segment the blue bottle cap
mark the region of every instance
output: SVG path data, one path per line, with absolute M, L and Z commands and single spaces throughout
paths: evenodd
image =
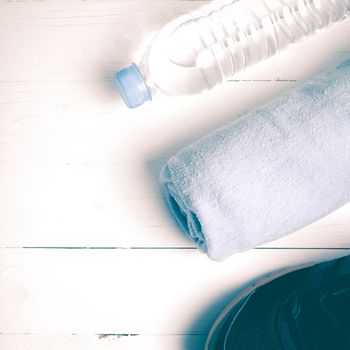
M 133 63 L 133 64 L 117 72 L 114 77 L 114 81 L 118 89 L 120 94 L 126 105 L 130 108 L 134 108 L 139 106 L 145 102 L 152 99 L 150 92 L 142 75 L 137 65 Z

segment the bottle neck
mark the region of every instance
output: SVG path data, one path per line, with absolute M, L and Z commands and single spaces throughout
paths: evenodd
M 148 66 L 146 63 L 145 65 L 143 61 L 138 64 L 138 66 L 139 70 L 144 80 L 146 86 L 152 99 L 153 97 L 159 93 L 159 89 L 156 85 L 150 74 L 149 73 Z

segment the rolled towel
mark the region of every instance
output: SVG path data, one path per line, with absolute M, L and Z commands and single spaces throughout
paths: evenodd
M 213 132 L 184 149 L 170 159 L 163 169 L 160 178 L 165 190 L 167 201 L 172 212 L 182 228 L 203 251 L 213 260 L 222 260 L 236 252 L 253 248 L 263 243 L 277 239 L 317 220 L 346 203 L 350 200 L 350 59 L 335 69 L 309 82 L 302 85 L 259 109 L 253 111 L 227 126 Z

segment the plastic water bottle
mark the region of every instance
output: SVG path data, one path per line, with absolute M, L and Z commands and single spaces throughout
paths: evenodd
M 114 81 L 124 101 L 129 108 L 137 107 L 153 97 L 157 92 L 169 95 L 185 95 L 198 93 L 204 90 L 209 89 L 248 66 L 267 58 L 289 45 L 314 32 L 346 17 L 350 11 L 350 0 L 241 0 L 228 2 L 213 10 L 206 6 L 199 10 L 179 17 L 165 25 L 157 34 L 146 51 L 142 60 L 138 65 L 134 64 L 117 72 L 114 77 Z

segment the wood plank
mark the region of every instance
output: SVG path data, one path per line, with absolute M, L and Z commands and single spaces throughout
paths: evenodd
M 183 234 L 167 208 L 158 180 L 160 162 L 152 175 L 141 161 L 137 164 L 83 164 L 49 165 L 35 164 L 23 166 L 19 164 L 0 164 L 0 247 L 54 246 L 59 247 L 69 246 L 96 247 L 192 247 L 194 246 Z M 350 247 L 350 204 L 288 237 L 267 245 L 277 247 Z
M 0 334 L 0 348 L 3 350 L 59 350 L 116 350 L 133 350 L 138 349 L 153 350 L 157 349 L 162 350 L 197 350 L 202 349 L 205 342 L 206 337 L 202 335 L 188 335 L 184 336 L 178 335 L 167 335 L 163 336 L 149 335 L 131 335 L 126 336 L 120 335 L 74 335 L 68 334 L 40 335 L 26 334 L 24 335 Z
M 237 291 L 262 275 L 288 266 L 345 255 L 349 251 L 313 250 L 256 250 L 239 254 L 221 263 L 209 261 L 204 255 L 192 250 L 106 250 L 8 249 L 0 249 L 0 333 L 19 334 L 23 333 L 96 334 L 183 335 L 187 334 L 205 335 L 216 317 Z

